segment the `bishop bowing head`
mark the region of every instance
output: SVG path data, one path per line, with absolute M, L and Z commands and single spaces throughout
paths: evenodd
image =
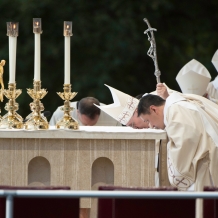
M 144 120 L 144 122 L 148 123 L 151 128 L 162 129 L 166 128 L 165 127 L 164 122 L 164 112 L 165 100 L 162 98 L 156 95 L 148 94 L 140 99 L 138 106 L 138 117 L 142 117 L 140 118 Z
M 133 127 L 134 128 L 148 128 L 148 124 L 143 121 L 139 116 L 138 118 L 138 113 L 137 108 L 139 101 L 138 99 L 131 96 L 114 88 L 110 86 L 106 85 L 109 89 L 112 95 L 113 101 L 115 101 L 111 104 L 103 106 L 100 106 L 96 105 L 96 106 L 119 122 L 124 125 Z

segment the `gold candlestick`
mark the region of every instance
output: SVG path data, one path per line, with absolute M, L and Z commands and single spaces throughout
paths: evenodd
M 0 127 L 3 128 L 7 128 L 12 129 L 12 128 L 16 129 L 20 129 L 23 128 L 23 118 L 17 113 L 16 112 L 19 108 L 19 106 L 17 102 L 15 100 L 22 92 L 22 90 L 20 89 L 16 89 L 16 83 L 9 83 L 8 86 L 8 90 L 4 90 L 3 92 L 6 98 L 7 97 L 9 100 L 7 104 L 6 102 L 5 109 L 9 112 L 3 116 L 0 123 Z
M 41 99 L 47 94 L 47 91 L 45 89 L 41 89 L 41 81 L 34 81 L 33 84 L 34 88 L 32 89 L 27 89 L 27 92 L 33 100 L 33 101 L 34 102 L 30 103 L 30 108 L 32 112 L 32 113 L 27 116 L 25 120 L 26 120 L 24 125 L 25 129 L 37 129 L 35 130 L 42 129 L 48 129 L 49 127 L 48 121 L 47 121 L 46 117 L 41 114 L 41 110 L 42 112 L 44 109 L 44 107 L 40 100 Z
M 60 109 L 64 111 L 64 115 L 62 119 L 56 123 L 56 128 L 66 128 L 76 130 L 80 129 L 79 128 L 79 126 L 78 121 L 71 117 L 70 112 L 71 111 L 75 108 L 71 107 L 70 106 L 70 100 L 74 98 L 77 94 L 77 92 L 71 92 L 71 84 L 64 84 L 64 92 L 57 92 L 57 93 L 64 101 L 64 106 Z

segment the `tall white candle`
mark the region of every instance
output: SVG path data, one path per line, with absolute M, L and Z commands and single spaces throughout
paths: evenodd
M 16 65 L 16 59 L 17 41 L 18 31 L 19 23 L 15 22 L 7 22 L 7 34 L 9 37 L 9 83 L 15 83 L 15 79 Z
M 40 75 L 41 75 L 40 71 L 41 67 L 41 40 L 40 42 L 41 37 L 40 34 L 42 33 L 41 26 L 41 18 L 33 18 L 33 32 L 35 36 L 35 47 L 34 52 L 35 50 L 34 59 L 34 81 L 39 81 L 41 80 Z
M 34 64 L 34 80 L 36 81 L 40 81 L 40 71 L 41 63 L 40 56 L 41 52 L 40 39 L 40 34 L 35 33 L 34 36 L 35 34 L 35 49 Z
M 17 41 L 17 37 L 13 37 L 9 36 L 9 83 L 15 83 L 15 79 L 16 65 L 16 53 Z
M 70 84 L 70 36 L 65 36 L 65 69 L 64 67 L 65 71 L 64 84 Z
M 64 33 L 63 33 L 65 37 L 65 54 L 64 58 L 65 62 L 64 67 L 64 84 L 70 84 L 70 42 L 71 38 L 70 38 L 72 35 L 72 22 L 68 21 L 64 21 Z

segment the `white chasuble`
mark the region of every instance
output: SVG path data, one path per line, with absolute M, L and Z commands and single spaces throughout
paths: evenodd
M 168 174 L 171 185 L 176 187 L 180 190 L 196 190 L 198 191 L 203 190 L 203 186 L 218 185 L 218 176 L 216 172 L 218 165 L 218 106 L 207 99 L 197 95 L 189 94 L 183 94 L 173 93 L 166 100 L 164 111 L 164 121 L 169 140 L 167 145 L 168 153 L 167 160 L 168 158 Z

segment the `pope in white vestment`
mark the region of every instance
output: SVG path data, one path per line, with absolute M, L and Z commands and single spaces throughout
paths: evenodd
M 167 145 L 168 153 L 167 157 L 168 159 L 168 174 L 171 185 L 176 187 L 180 190 L 203 190 L 204 186 L 218 185 L 218 176 L 217 172 L 218 162 L 218 106 L 205 98 L 194 94 L 185 94 L 172 93 L 161 106 L 154 106 L 151 101 L 148 104 L 150 96 L 155 96 L 153 95 L 147 95 L 140 100 L 138 108 L 139 115 L 153 127 L 165 129 L 169 140 Z M 150 113 L 145 112 L 148 109 Z M 145 110 L 145 103 L 147 103 L 146 108 Z M 155 98 L 159 98 L 157 95 Z

